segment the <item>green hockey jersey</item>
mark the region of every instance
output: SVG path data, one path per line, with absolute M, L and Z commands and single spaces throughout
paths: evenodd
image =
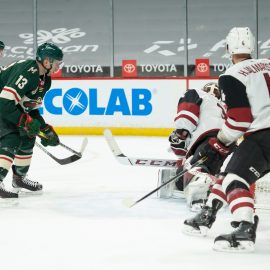
M 45 125 L 45 122 L 39 113 L 38 109 L 42 104 L 45 93 L 50 89 L 51 83 L 51 77 L 45 74 L 45 75 L 40 76 L 37 62 L 34 60 L 21 60 L 12 64 L 1 69 L 0 74 L 0 122 L 9 122 L 9 124 L 17 125 L 22 114 L 23 113 L 29 113 L 32 117 L 36 118 L 41 122 L 42 126 Z

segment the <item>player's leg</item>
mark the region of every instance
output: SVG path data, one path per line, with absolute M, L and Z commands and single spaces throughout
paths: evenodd
M 25 189 L 31 191 L 38 191 L 42 190 L 42 186 L 43 185 L 38 182 L 30 180 L 27 176 L 27 173 L 30 167 L 31 162 L 32 158 L 33 150 L 35 143 L 35 137 L 33 138 L 29 138 L 28 136 L 25 136 L 21 137 L 21 144 L 17 153 L 16 154 L 14 161 L 14 165 L 12 166 L 13 176 L 12 186 L 18 191 L 22 190 L 20 189 Z
M 253 196 L 250 191 L 250 186 L 262 176 L 265 171 L 269 169 L 270 151 L 269 141 L 270 139 L 270 131 L 264 131 L 255 133 L 249 136 L 239 145 L 227 166 L 225 170 L 228 173 L 223 182 L 222 187 L 226 195 L 233 218 L 232 226 L 237 229 L 229 234 L 221 235 L 216 238 L 214 248 L 215 250 L 230 251 L 250 251 L 254 250 L 254 245 L 256 237 L 256 231 L 258 222 L 258 218 L 254 216 L 254 201 Z
M 227 204 L 226 201 L 226 197 L 222 190 L 222 177 L 220 176 L 216 181 L 216 182 L 211 189 L 210 195 L 209 196 L 205 205 L 203 205 L 199 213 L 192 218 L 184 220 L 184 224 L 182 228 L 183 233 L 191 235 L 200 236 L 206 236 L 208 231 L 212 226 L 216 219 L 217 212 L 225 205 Z
M 185 220 L 182 229 L 183 232 L 190 235 L 205 236 L 210 228 L 211 228 L 216 219 L 217 212 L 224 206 L 227 205 L 226 196 L 223 191 L 222 187 L 222 183 L 224 178 L 226 174 L 222 172 L 217 176 L 214 184 L 210 188 L 210 193 L 206 203 L 201 209 L 199 213 L 192 218 Z M 227 164 L 231 157 L 230 155 L 224 162 L 225 166 Z M 223 171 L 223 167 L 222 165 L 221 171 Z
M 218 174 L 223 163 L 223 160 L 218 160 L 210 164 L 202 164 L 194 168 L 185 175 L 184 184 L 185 195 L 188 204 L 191 209 L 195 210 L 200 210 L 201 206 L 205 203 L 210 193 L 210 189 L 216 181 L 215 175 L 216 176 L 217 172 Z M 205 147 L 206 144 L 209 144 L 207 139 L 197 146 L 197 147 L 192 158 L 188 160 L 191 164 L 201 156 L 199 154 L 201 149 Z
M 202 206 L 206 203 L 208 196 L 210 192 L 210 186 L 212 186 L 216 180 L 213 176 L 209 174 L 207 169 L 204 165 L 200 165 L 198 166 L 193 168 L 188 172 L 184 175 L 183 179 L 184 187 L 184 193 L 188 207 L 193 211 L 197 211 L 201 209 L 201 205 Z
M 14 192 L 7 190 L 3 182 L 9 170 L 12 165 L 14 158 L 15 155 L 18 150 L 18 149 L 20 142 L 20 138 L 18 133 L 8 133 L 10 134 L 6 134 L 0 138 L 0 198 L 18 198 L 18 194 Z

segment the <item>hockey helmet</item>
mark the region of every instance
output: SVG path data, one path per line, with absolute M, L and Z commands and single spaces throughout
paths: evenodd
M 255 41 L 254 37 L 251 31 L 248 27 L 235 27 L 230 30 L 230 31 L 226 38 L 226 48 L 227 52 L 231 55 L 236 54 L 250 54 L 254 51 Z
M 63 60 L 63 53 L 61 49 L 56 45 L 52 43 L 44 43 L 38 47 L 36 54 L 36 60 L 40 62 L 42 62 L 46 57 L 52 60 L 56 60 L 61 61 Z
M 217 83 L 213 82 L 210 82 L 205 85 L 204 86 L 202 89 L 204 91 L 214 96 L 219 99 L 221 99 L 221 92 Z
M 4 42 L 0 41 L 0 49 L 2 49 L 2 51 L 5 47 L 5 46 Z

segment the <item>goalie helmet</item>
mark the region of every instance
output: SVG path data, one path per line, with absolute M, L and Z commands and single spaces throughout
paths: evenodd
M 0 49 L 2 49 L 2 51 L 5 47 L 5 46 L 4 42 L 0 41 Z
M 221 99 L 221 92 L 217 83 L 213 82 L 210 82 L 205 85 L 204 86 L 202 89 L 204 91 L 214 96 L 219 99 Z
M 36 54 L 36 60 L 40 62 L 41 62 L 47 57 L 52 60 L 56 60 L 61 61 L 63 60 L 63 53 L 61 49 L 56 45 L 52 43 L 44 43 L 38 47 Z
M 251 54 L 254 50 L 255 39 L 251 31 L 248 27 L 235 27 L 230 30 L 230 31 L 226 38 L 226 48 L 227 52 L 231 55 L 236 54 Z

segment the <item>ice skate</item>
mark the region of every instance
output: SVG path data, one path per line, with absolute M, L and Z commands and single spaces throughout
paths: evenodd
M 18 193 L 13 192 L 6 189 L 3 182 L 0 182 L 0 198 L 5 199 L 9 199 L 18 198 Z
M 221 235 L 217 237 L 216 237 L 213 249 L 217 251 L 230 252 L 253 252 L 254 250 L 254 246 L 256 238 L 256 233 L 258 222 L 259 221 L 258 216 L 254 216 L 254 223 L 246 222 L 248 221 L 235 222 L 232 224 L 234 228 L 238 225 L 237 229 L 233 232 L 229 234 Z
M 43 185 L 38 182 L 33 181 L 24 176 L 17 175 L 15 171 L 14 166 L 12 166 L 13 174 L 13 178 L 12 185 L 15 191 L 20 192 L 21 190 L 25 190 L 32 191 L 37 193 L 41 193 L 42 191 Z
M 211 207 L 204 205 L 202 208 L 200 213 L 199 213 L 194 217 L 190 219 L 188 219 L 184 221 L 184 225 L 182 229 L 183 233 L 190 235 L 199 236 L 206 236 L 208 231 L 212 226 L 212 225 L 215 221 L 217 212 L 222 206 L 222 202 L 216 199 L 214 199 L 212 203 L 214 205 Z

